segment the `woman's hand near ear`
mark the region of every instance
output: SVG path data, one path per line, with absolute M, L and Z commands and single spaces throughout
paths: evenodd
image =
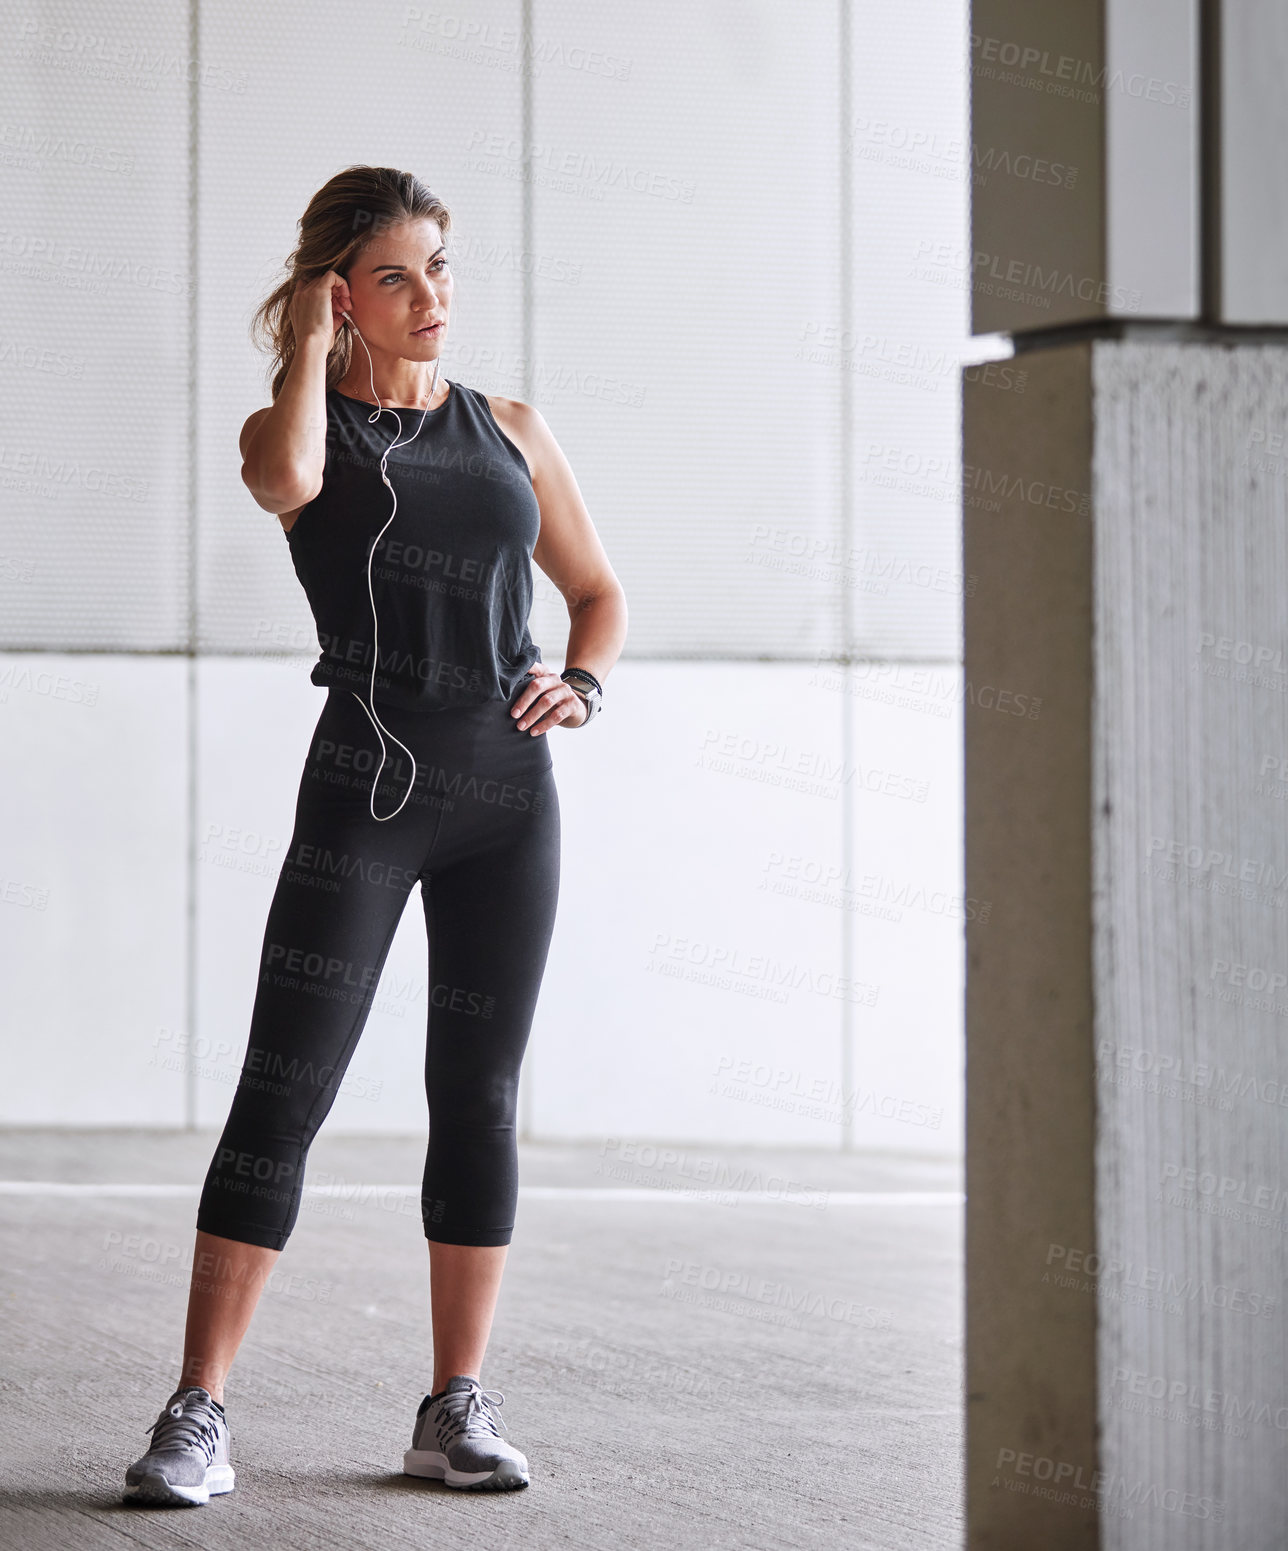
M 342 312 L 352 310 L 352 300 L 347 281 L 334 270 L 329 270 L 312 281 L 298 285 L 292 295 L 289 311 L 297 343 L 307 337 L 317 335 L 325 338 L 328 346 L 333 343 L 337 333 L 344 324 Z

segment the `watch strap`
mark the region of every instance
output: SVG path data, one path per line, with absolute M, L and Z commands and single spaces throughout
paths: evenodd
M 602 686 L 593 674 L 582 668 L 573 666 L 566 668 L 560 676 L 564 681 L 571 682 L 574 678 L 579 679 L 589 684 L 602 695 Z

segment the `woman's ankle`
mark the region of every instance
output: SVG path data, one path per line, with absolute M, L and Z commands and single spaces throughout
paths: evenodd
M 199 1387 L 205 1389 L 212 1399 L 222 1405 L 224 1400 L 224 1387 L 222 1382 L 191 1375 L 181 1377 L 175 1389 L 180 1390 L 193 1387 Z

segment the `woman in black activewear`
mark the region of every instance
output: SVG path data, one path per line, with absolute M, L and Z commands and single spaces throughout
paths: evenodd
M 412 888 L 419 884 L 427 928 L 429 1001 L 425 1077 L 430 1119 L 421 1210 L 430 1251 L 434 1381 L 419 1408 L 403 1469 L 467 1488 L 526 1486 L 527 1459 L 499 1433 L 498 1397 L 479 1378 L 516 1210 L 516 1091 L 556 915 L 561 820 L 547 733 L 591 721 L 626 634 L 626 603 L 562 452 L 536 409 L 441 377 L 440 360 L 454 288 L 445 248 L 450 213 L 412 174 L 354 165 L 329 181 L 308 204 L 287 278 L 256 314 L 274 353 L 273 404 L 250 415 L 242 432 L 243 479 L 260 506 L 278 515 L 322 645 L 310 680 L 327 691 L 300 780 L 290 844 L 267 917 L 243 1072 L 202 1190 L 180 1384 L 156 1420 L 151 1449 L 126 1472 L 126 1500 L 191 1505 L 234 1486 L 222 1387 L 265 1280 L 297 1221 L 308 1149 L 330 1108 L 363 1029 L 392 939 Z M 528 631 L 534 559 L 565 595 L 571 620 L 564 676 L 546 666 Z

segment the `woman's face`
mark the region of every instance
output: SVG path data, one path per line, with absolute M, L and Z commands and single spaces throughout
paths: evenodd
M 373 237 L 353 261 L 347 276 L 353 318 L 367 345 L 413 360 L 432 360 L 438 356 L 445 334 L 454 284 L 438 223 L 428 217 L 395 224 Z M 429 324 L 441 325 L 432 332 L 424 331 Z

